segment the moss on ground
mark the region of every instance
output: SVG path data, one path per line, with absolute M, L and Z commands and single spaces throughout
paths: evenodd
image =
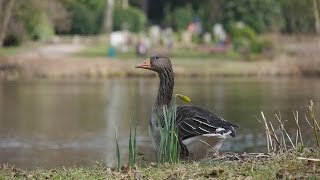
M 303 160 L 298 159 L 298 157 L 320 158 L 320 152 L 315 150 L 306 149 L 303 153 L 293 152 L 289 152 L 281 155 L 277 154 L 263 155 L 264 156 L 236 155 L 229 156 L 221 155 L 225 158 L 217 158 L 201 162 L 187 162 L 176 164 L 167 164 L 155 165 L 139 166 L 135 169 L 123 168 L 122 172 L 117 172 L 101 165 L 97 165 L 91 168 L 65 168 L 46 170 L 42 169 L 28 170 L 24 170 L 4 165 L 0 168 L 0 179 L 70 179 L 209 179 L 280 179 L 320 179 L 320 162 L 315 161 Z

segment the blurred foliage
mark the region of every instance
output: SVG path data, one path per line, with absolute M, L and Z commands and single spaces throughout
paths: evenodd
M 44 41 L 50 39 L 57 32 L 68 31 L 70 28 L 70 14 L 67 10 L 64 0 L 26 0 L 22 1 L 16 1 L 12 14 L 11 20 L 8 26 L 6 37 L 4 40 L 4 45 L 6 46 L 19 45 L 24 39 L 40 40 Z
M 73 34 L 94 34 L 96 31 L 97 33 L 97 26 L 95 22 L 95 17 L 94 13 L 90 11 L 87 7 L 81 4 L 74 4 L 71 9 L 72 9 L 72 12 L 73 16 L 71 29 L 70 33 Z
M 257 52 L 263 51 L 263 46 L 272 46 L 264 41 L 257 40 L 257 34 L 269 32 L 298 33 L 315 33 L 315 18 L 312 0 L 213 0 L 201 0 L 200 4 L 198 0 L 170 1 L 161 1 L 156 3 L 151 1 L 143 0 L 129 0 L 130 6 L 126 9 L 122 7 L 122 1 L 115 0 L 115 4 L 113 22 L 114 30 L 127 29 L 134 32 L 144 31 L 147 22 L 155 22 L 154 19 L 162 25 L 169 26 L 180 32 L 187 29 L 189 23 L 193 21 L 197 18 L 201 20 L 202 27 L 205 32 L 212 32 L 213 25 L 217 23 L 223 24 L 225 28 L 235 41 L 236 46 L 243 47 L 250 46 L 252 51 Z M 96 34 L 100 33 L 103 22 L 107 0 L 21 0 L 16 2 L 8 28 L 6 37 L 4 41 L 4 45 L 11 45 L 18 44 L 25 39 L 42 40 L 47 40 L 55 34 Z M 233 28 L 236 22 L 242 22 L 247 25 L 244 29 L 240 31 Z M 198 37 L 193 37 L 193 42 L 199 42 Z M 143 9 L 150 9 L 147 11 L 143 12 Z M 150 15 L 148 20 L 146 14 Z M 156 8 L 154 4 L 158 4 Z
M 18 1 L 16 4 L 12 20 L 9 25 L 7 35 L 4 41 L 5 46 L 15 45 L 19 45 L 24 39 L 29 38 L 33 40 L 46 40 L 50 38 L 54 35 L 54 27 L 49 17 L 50 17 L 43 8 L 43 1 L 37 0 L 27 0 L 23 1 Z
M 45 40 L 54 35 L 54 32 L 53 27 L 47 15 L 46 15 L 42 9 L 41 4 L 36 0 L 28 0 L 30 1 L 25 1 L 25 3 L 21 3 L 21 10 L 19 16 L 23 21 L 25 24 L 25 26 L 30 37 L 35 40 Z
M 230 1 L 225 1 L 224 6 L 224 10 L 225 14 L 224 19 L 224 23 L 227 27 L 234 22 L 241 21 L 245 23 L 251 27 L 257 32 L 263 32 L 280 29 L 282 23 L 281 12 L 281 5 L 279 0 L 252 0 L 248 1 L 242 0 L 228 0 Z
M 233 41 L 233 44 L 234 50 L 242 54 L 243 55 L 247 55 L 251 53 L 261 53 L 266 50 L 271 51 L 274 47 L 274 46 L 271 40 L 267 38 L 262 38 L 260 39 L 255 31 L 249 26 L 242 23 L 238 23 L 230 25 L 230 34 Z
M 281 5 L 283 10 L 282 13 L 283 14 L 284 26 L 282 30 L 283 32 L 296 33 L 307 33 L 314 32 L 315 23 L 312 0 L 281 0 Z
M 145 27 L 147 20 L 146 16 L 144 14 L 140 9 L 133 7 L 128 7 L 127 9 L 119 8 L 121 7 L 116 7 L 114 13 L 113 22 L 114 26 L 114 30 L 120 30 L 124 29 L 129 30 L 133 32 L 136 32 L 143 31 Z
M 69 6 L 70 6 L 69 10 L 71 11 L 72 15 L 72 22 L 71 29 L 69 33 L 72 34 L 95 34 L 99 33 L 102 25 L 103 16 L 105 5 L 105 0 L 89 0 L 91 1 L 83 0 L 75 0 L 71 2 Z
M 278 31 L 293 33 L 307 33 L 314 32 L 314 16 L 312 0 L 227 0 L 229 1 L 221 0 L 203 0 L 200 2 L 193 0 L 188 0 L 186 1 L 170 1 L 166 2 L 166 8 L 163 10 L 165 15 L 163 20 L 167 26 L 176 27 L 177 30 L 185 29 L 187 24 L 196 16 L 200 17 L 203 22 L 203 27 L 205 31 L 212 31 L 212 28 L 215 23 L 221 23 L 229 30 L 231 25 L 240 20 L 252 28 L 255 32 L 260 33 Z
M 255 31 L 249 26 L 248 26 L 245 24 L 238 22 L 240 23 L 232 24 L 230 27 L 230 34 L 233 39 L 242 38 L 242 37 L 251 40 L 249 41 L 254 41 L 257 37 L 257 35 Z
M 193 19 L 196 15 L 191 5 L 192 4 L 186 4 L 185 6 L 176 8 L 172 11 L 171 7 L 167 6 L 165 8 L 165 15 L 166 13 L 164 20 L 167 25 L 171 25 L 172 26 L 174 30 L 178 30 L 179 31 L 187 29 L 189 23 L 192 22 Z

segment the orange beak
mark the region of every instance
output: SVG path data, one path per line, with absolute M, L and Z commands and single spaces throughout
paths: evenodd
M 151 69 L 151 66 L 150 61 L 151 60 L 148 59 L 144 60 L 142 64 L 140 64 L 136 65 L 136 68 Z

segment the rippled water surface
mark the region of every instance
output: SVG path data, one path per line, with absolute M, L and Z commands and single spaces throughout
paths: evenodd
M 114 144 L 114 133 L 113 122 L 118 125 L 118 131 L 123 160 L 127 159 L 127 148 L 130 119 L 137 123 L 139 151 L 145 154 L 146 159 L 152 160 L 154 154 L 149 139 L 147 123 L 158 88 L 158 78 L 142 78 L 140 79 L 113 79 L 102 81 L 46 81 L 0 82 L 0 163 L 7 163 L 24 168 L 45 167 L 43 168 L 79 166 L 92 166 L 97 160 L 111 166 L 115 157 Z M 260 111 L 264 111 L 267 119 L 275 120 L 274 115 L 280 111 L 283 120 L 288 120 L 287 124 L 288 128 L 294 130 L 295 125 L 292 119 L 292 111 L 297 109 L 300 113 L 301 122 L 305 124 L 303 117 L 310 99 L 314 100 L 319 115 L 320 107 L 320 84 L 318 79 L 210 79 L 196 78 L 194 79 L 176 79 L 175 92 L 187 95 L 192 98 L 192 104 L 204 107 L 239 125 L 236 138 L 230 138 L 226 140 L 221 149 L 223 151 L 252 152 L 265 151 L 265 140 L 263 128 L 256 118 L 260 116 Z M 303 133 L 307 142 L 312 140 L 312 133 L 307 131 Z M 302 125 L 304 130 L 306 125 Z

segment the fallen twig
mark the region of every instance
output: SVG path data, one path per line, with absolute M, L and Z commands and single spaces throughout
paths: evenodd
M 320 159 L 310 158 L 298 157 L 298 159 L 303 160 L 313 161 L 320 162 Z

